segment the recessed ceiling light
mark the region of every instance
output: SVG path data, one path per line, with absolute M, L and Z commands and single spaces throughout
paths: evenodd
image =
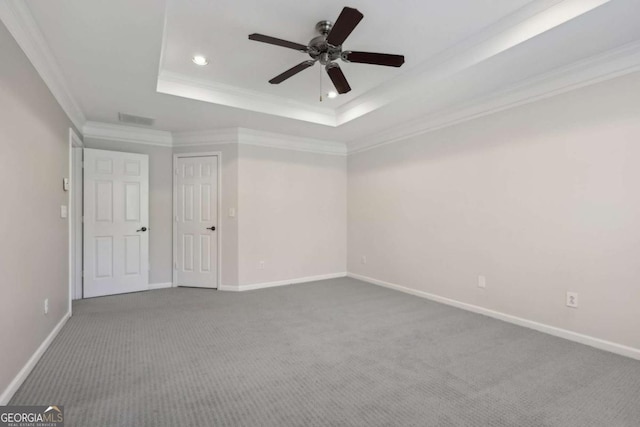
M 329 91 L 327 95 L 329 99 L 330 98 L 336 98 L 338 94 L 336 93 L 338 92 L 333 91 Z
M 197 55 L 193 57 L 192 60 L 196 65 L 203 66 L 208 64 L 208 61 L 206 57 L 199 55 Z

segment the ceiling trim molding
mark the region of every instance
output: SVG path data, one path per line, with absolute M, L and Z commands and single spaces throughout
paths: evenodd
M 232 107 L 320 124 L 332 127 L 336 127 L 336 118 L 334 110 L 327 108 L 322 108 L 276 96 L 210 81 L 195 79 L 185 75 L 166 71 L 161 71 L 158 76 L 156 92 Z
M 345 143 L 332 141 L 321 140 L 245 128 L 228 128 L 222 129 L 203 131 L 181 132 L 173 133 L 173 147 L 187 147 L 228 144 L 250 145 L 296 151 L 308 152 L 322 154 L 343 155 L 347 155 L 347 148 Z
M 308 152 L 321 154 L 342 155 L 347 156 L 347 147 L 345 143 L 292 136 L 290 135 L 275 133 L 244 128 L 239 128 L 239 144 L 298 151 Z
M 164 56 L 167 28 L 166 14 L 161 57 L 161 63 L 157 83 L 158 92 L 192 99 L 334 127 L 342 125 L 379 109 L 391 103 L 410 98 L 450 75 L 472 67 L 611 1 L 607 0 L 536 0 L 519 9 L 474 35 L 409 69 L 402 70 L 393 78 L 369 90 L 357 97 L 336 108 L 322 108 L 276 96 L 210 81 L 193 78 L 166 70 Z
M 211 145 L 229 144 L 238 143 L 238 128 L 224 128 L 220 129 L 201 131 L 172 132 L 173 142 L 173 147 L 187 147 Z
M 432 85 L 446 77 L 472 67 L 554 28 L 564 24 L 579 16 L 607 3 L 612 0 L 539 0 L 532 2 L 469 38 L 437 54 L 370 91 L 348 102 L 336 109 L 337 125 L 341 125 L 378 109 L 390 103 L 413 97 L 417 93 L 423 93 Z
M 228 144 L 233 144 L 259 146 L 286 150 L 345 156 L 347 155 L 347 148 L 346 143 L 314 139 L 244 128 L 226 128 L 202 131 L 172 132 L 90 121 L 85 124 L 83 131 L 84 138 L 91 138 L 172 148 Z
M 0 5 L 0 18 L 25 54 L 70 120 L 78 130 L 82 129 L 86 121 L 85 115 L 73 96 L 57 62 L 54 57 L 28 6 L 24 0 L 1 0 Z
M 84 124 L 83 131 L 84 138 L 93 138 L 132 143 L 139 144 L 169 147 L 173 147 L 171 132 L 152 129 L 146 129 L 142 128 L 89 121 Z
M 506 89 L 455 107 L 446 111 L 418 118 L 392 128 L 384 132 L 348 142 L 348 154 L 354 154 L 401 141 L 488 115 L 561 94 L 635 72 L 640 71 L 640 42 L 633 42 L 619 48 L 608 51 L 520 82 Z

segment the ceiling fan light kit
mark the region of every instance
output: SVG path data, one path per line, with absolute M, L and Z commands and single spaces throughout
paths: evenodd
M 316 28 L 320 35 L 312 39 L 306 46 L 301 44 L 255 33 L 248 36 L 250 40 L 271 44 L 296 50 L 308 54 L 311 58 L 291 68 L 270 80 L 270 84 L 279 84 L 302 71 L 313 66 L 317 62 L 323 65 L 338 94 L 348 93 L 351 88 L 337 61 L 339 59 L 345 62 L 359 63 L 385 66 L 400 67 L 404 62 L 404 56 L 390 54 L 354 51 L 343 51 L 342 45 L 347 38 L 364 17 L 357 9 L 344 7 L 335 24 L 330 21 L 324 20 L 317 23 Z

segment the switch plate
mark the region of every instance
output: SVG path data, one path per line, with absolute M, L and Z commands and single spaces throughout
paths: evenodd
M 236 215 L 236 209 L 234 208 L 229 208 L 229 217 L 234 218 Z
M 567 292 L 566 295 L 566 306 L 572 308 L 578 308 L 578 294 L 575 292 Z
M 63 190 L 65 191 L 69 191 L 70 186 L 69 179 L 70 178 L 63 178 Z
M 486 277 L 482 275 L 479 275 L 478 278 L 478 287 L 481 288 L 486 288 Z
M 65 205 L 61 205 L 60 208 L 60 217 L 63 218 L 67 218 L 68 216 L 68 207 Z

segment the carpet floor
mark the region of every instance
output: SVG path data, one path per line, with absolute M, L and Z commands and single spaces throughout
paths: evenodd
M 503 322 L 391 290 L 346 278 L 239 293 L 185 288 L 176 288 L 85 300 L 74 303 L 74 314 L 13 398 L 10 404 L 64 404 L 66 426 L 491 426 L 541 427 L 546 426 L 607 427 L 640 425 L 640 362 Z

